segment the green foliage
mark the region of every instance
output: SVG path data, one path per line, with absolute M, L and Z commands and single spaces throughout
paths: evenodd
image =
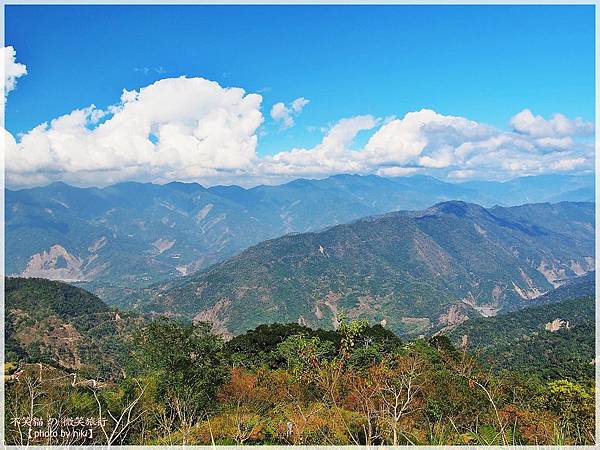
M 55 282 L 39 278 L 13 278 L 5 277 L 5 302 L 7 310 L 19 309 L 29 312 L 37 317 L 42 317 L 52 313 L 63 319 L 69 319 L 109 311 L 108 307 L 96 296 L 84 290 L 59 282 Z
M 394 351 L 402 346 L 402 342 L 400 338 L 390 331 L 378 324 L 370 326 L 362 321 L 348 324 L 344 321 L 338 330 L 313 329 L 297 324 L 276 324 L 260 325 L 256 329 L 237 336 L 225 343 L 225 352 L 233 365 L 254 368 L 262 367 L 277 368 L 288 367 L 288 360 L 280 353 L 279 345 L 292 336 L 302 336 L 308 339 L 317 338 L 321 346 L 328 348 L 328 357 L 333 358 L 342 348 L 344 339 L 352 339 L 352 346 L 353 350 L 350 358 L 357 367 L 365 364 L 369 361 L 379 360 L 383 354 Z M 349 325 L 353 329 L 348 331 Z
M 126 368 L 129 357 L 130 335 L 145 320 L 136 314 L 120 312 L 109 308 L 96 296 L 82 289 L 60 282 L 41 279 L 5 278 L 6 344 L 5 348 L 7 360 L 18 362 L 43 362 L 67 369 L 74 370 L 91 377 L 120 377 Z
M 221 339 L 211 333 L 209 325 L 204 323 L 194 324 L 185 324 L 164 318 L 151 321 L 135 338 L 135 354 L 138 373 L 151 375 L 158 380 L 156 394 L 160 398 L 170 398 L 184 400 L 189 404 L 195 415 L 214 406 L 214 398 L 219 387 L 228 378 L 222 355 L 223 343 Z
M 548 383 L 547 390 L 544 395 L 544 400 L 547 408 L 557 414 L 561 416 L 563 425 L 569 429 L 569 431 L 581 434 L 594 423 L 594 388 L 566 380 L 558 380 Z
M 494 317 L 470 320 L 451 331 L 449 335 L 456 344 L 460 344 L 464 335 L 468 337 L 468 349 L 472 352 L 478 354 L 482 362 L 498 370 L 505 369 L 524 371 L 546 379 L 586 379 L 594 376 L 595 336 L 595 306 L 593 297 L 585 297 L 564 300 L 558 303 L 546 304 Z M 555 331 L 546 330 L 545 326 L 556 319 L 561 319 L 563 323 L 562 328 Z
M 328 341 L 322 341 L 317 337 L 308 337 L 301 334 L 291 336 L 277 346 L 277 352 L 286 363 L 286 369 L 293 371 L 307 369 L 307 365 L 320 360 L 331 360 L 335 352 L 335 348 L 332 342 Z
M 362 335 L 368 327 L 368 321 L 364 320 L 356 320 L 347 322 L 344 316 L 338 316 L 338 320 L 339 326 L 337 331 L 341 336 L 341 346 L 340 351 L 342 355 L 350 353 L 356 343 L 357 338 Z
M 259 367 L 264 366 L 272 368 L 285 367 L 286 363 L 277 350 L 279 345 L 291 336 L 297 335 L 301 335 L 309 337 L 316 337 L 325 342 L 331 342 L 337 349 L 341 338 L 336 332 L 327 330 L 314 330 L 310 328 L 296 324 L 285 324 L 273 323 L 275 324 L 261 325 L 255 329 L 237 336 L 226 342 L 224 350 L 234 364 L 250 367 Z
M 377 343 L 372 344 L 367 342 L 363 345 L 355 346 L 350 354 L 347 362 L 349 366 L 354 368 L 357 370 L 364 369 L 382 362 L 387 352 L 387 350 L 384 345 Z
M 249 334 L 249 339 L 268 344 L 260 355 L 265 361 L 283 361 L 275 369 L 263 364 L 229 365 L 233 357 L 244 360 L 243 339 L 237 341 L 235 353 L 226 353 L 221 339 L 213 335 L 206 324 L 185 324 L 165 318 L 148 322 L 135 336 L 134 368 L 127 378 L 97 387 L 72 386 L 69 375 L 49 366 L 25 365 L 19 378 L 7 384 L 7 420 L 14 414 L 27 414 L 30 392 L 35 393 L 36 414 L 94 416 L 100 409 L 117 417 L 132 405 L 131 414 L 135 419 L 115 443 L 128 444 L 276 444 L 331 445 L 476 444 L 480 445 L 563 444 L 593 444 L 594 416 L 593 379 L 578 383 L 560 379 L 549 383 L 525 373 L 503 372 L 495 374 L 480 366 L 470 355 L 456 349 L 445 336 L 393 345 L 386 333 L 360 322 L 344 322 L 332 340 L 305 333 L 292 334 L 275 344 L 285 333 L 299 330 L 295 325 L 258 328 Z M 19 443 L 23 435 L 18 429 L 8 426 L 8 442 Z M 95 443 L 104 443 L 104 435 L 98 432 Z M 109 423 L 108 434 L 116 425 Z M 379 339 L 365 338 L 370 333 Z
M 457 350 L 453 344 L 448 336 L 442 335 L 433 336 L 429 341 L 430 344 L 440 351 L 453 355 L 457 354 Z

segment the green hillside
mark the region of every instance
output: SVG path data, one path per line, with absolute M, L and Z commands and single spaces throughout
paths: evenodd
M 545 379 L 555 379 L 566 378 L 570 379 L 593 378 L 595 371 L 595 314 L 594 297 L 573 298 L 557 303 L 537 306 L 495 317 L 471 320 L 459 326 L 448 333 L 456 345 L 460 345 L 479 356 L 480 360 L 496 369 L 507 369 L 533 373 Z
M 38 279 L 5 278 L 5 290 L 6 362 L 41 362 L 95 376 L 111 376 L 121 374 L 127 359 L 127 344 L 132 331 L 144 320 L 135 314 L 119 312 L 106 306 L 98 297 L 82 289 L 60 282 Z
M 366 446 L 429 445 L 594 445 L 594 379 L 545 381 L 538 376 L 519 372 L 494 372 L 479 364 L 472 356 L 453 347 L 446 335 L 403 342 L 379 325 L 371 326 L 361 321 L 342 321 L 337 331 L 311 329 L 295 324 L 262 325 L 225 343 L 204 324 L 186 324 L 164 318 L 146 323 L 135 335 L 135 345 L 130 356 L 132 369 L 126 378 L 97 381 L 80 377 L 72 384 L 69 373 L 48 365 L 22 364 L 6 381 L 6 444 L 18 445 L 24 441 L 24 427 L 10 418 L 33 414 L 37 417 L 97 417 L 100 406 L 107 417 L 105 434 L 94 424 L 95 432 L 70 440 L 39 435 L 32 438 L 30 444 L 213 445 L 362 445 Z
M 400 212 L 367 218 L 314 233 L 292 234 L 263 242 L 222 263 L 182 279 L 156 286 L 123 299 L 122 304 L 143 312 L 172 315 L 183 318 L 210 322 L 224 335 L 235 335 L 264 323 L 291 322 L 318 328 L 335 328 L 338 313 L 344 312 L 350 318 L 361 318 L 383 325 L 404 337 L 418 336 L 431 330 L 452 326 L 469 318 L 506 312 L 532 305 L 537 297 L 578 274 L 580 270 L 593 270 L 594 240 L 594 205 L 587 203 L 536 204 L 523 207 L 485 209 L 477 205 L 460 202 L 446 202 L 420 212 Z

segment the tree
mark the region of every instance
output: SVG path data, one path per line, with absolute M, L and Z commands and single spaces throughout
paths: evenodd
M 144 395 L 146 387 L 141 384 L 138 380 L 135 380 L 136 390 L 129 396 L 127 392 L 119 391 L 115 392 L 99 393 L 92 386 L 90 389 L 97 405 L 98 420 L 97 422 L 101 430 L 105 440 L 103 443 L 110 446 L 116 443 L 123 443 L 132 427 L 145 415 L 146 411 L 138 408 L 140 401 Z
M 382 364 L 374 368 L 371 372 L 371 378 L 376 379 L 379 387 L 378 392 L 381 402 L 380 419 L 388 434 L 391 430 L 391 445 L 399 445 L 399 438 L 402 433 L 400 427 L 401 420 L 417 411 L 423 404 L 423 394 L 425 367 L 421 358 L 410 356 L 395 356 L 386 364 Z
M 223 347 L 222 339 L 212 334 L 208 324 L 185 324 L 162 318 L 153 321 L 139 333 L 136 339 L 137 349 L 138 370 L 143 373 L 147 373 L 157 377 L 157 386 L 155 394 L 158 400 L 164 401 L 168 410 L 167 416 L 176 417 L 172 426 L 177 426 L 181 433 L 183 444 L 187 443 L 187 437 L 193 425 L 215 405 L 216 394 L 220 386 L 227 378 L 228 371 L 224 365 L 221 351 Z
M 573 444 L 583 444 L 594 440 L 593 432 L 594 418 L 594 396 L 593 389 L 588 388 L 581 384 L 567 380 L 558 380 L 549 383 L 544 401 L 547 409 L 560 415 L 562 421 L 560 433 L 575 437 Z
M 238 445 L 242 445 L 250 438 L 258 433 L 266 422 L 267 416 L 273 403 L 266 386 L 259 382 L 258 376 L 240 368 L 234 368 L 231 373 L 230 380 L 225 384 L 221 388 L 218 395 L 220 402 L 224 407 L 228 413 L 228 417 L 233 423 L 233 432 L 231 436 Z
M 381 408 L 381 398 L 380 394 L 382 385 L 380 377 L 374 376 L 376 370 L 370 370 L 366 377 L 352 371 L 348 372 L 344 381 L 347 385 L 348 391 L 344 404 L 347 408 L 360 413 L 364 420 L 361 429 L 365 445 L 374 445 L 376 441 L 382 439 L 378 425 Z M 358 441 L 362 440 L 357 435 L 353 440 Z

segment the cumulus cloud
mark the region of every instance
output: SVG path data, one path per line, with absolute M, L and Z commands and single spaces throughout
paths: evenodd
M 257 130 L 263 120 L 260 108 L 262 97 L 256 94 L 247 94 L 241 88 L 225 88 L 207 79 L 182 77 L 160 80 L 137 91 L 123 91 L 120 102 L 103 111 L 93 106 L 78 110 L 38 126 L 22 136 L 19 142 L 9 139 L 7 145 L 6 161 L 7 183 L 22 184 L 35 174 L 38 180 L 43 175 L 49 181 L 57 179 L 87 184 L 107 183 L 128 179 L 167 180 L 176 179 L 184 180 L 215 176 L 222 172 L 247 171 L 256 156 Z
M 391 120 L 380 128 L 369 140 L 365 148 L 364 158 L 374 165 L 399 165 L 411 163 L 426 167 L 441 168 L 451 165 L 456 159 L 454 152 L 462 143 L 483 139 L 491 136 L 494 132 L 490 127 L 459 117 L 442 115 L 431 110 L 425 109 L 419 111 L 407 113 L 404 118 Z
M 309 102 L 309 100 L 303 97 L 301 97 L 294 100 L 287 105 L 282 102 L 278 102 L 272 106 L 270 113 L 272 119 L 280 124 L 281 129 L 291 128 L 294 124 L 294 117 L 298 116 Z
M 557 171 L 589 170 L 593 169 L 593 144 L 576 139 L 578 135 L 593 133 L 593 126 L 580 119 L 572 120 L 558 114 L 547 120 L 538 116 L 537 122 L 551 123 L 548 131 L 513 132 L 505 131 L 458 116 L 444 115 L 428 109 L 407 113 L 404 117 L 384 121 L 367 116 L 350 119 L 354 125 L 362 123 L 361 127 L 347 127 L 355 132 L 345 133 L 346 139 L 336 141 L 336 145 L 328 145 L 332 134 L 348 126 L 346 121 L 341 121 L 328 132 L 320 144 L 311 149 L 295 149 L 277 154 L 263 160 L 261 174 L 305 174 L 325 175 L 339 172 L 374 173 L 384 176 L 400 176 L 419 172 L 430 173 L 453 178 L 469 178 L 476 177 L 500 179 Z M 361 150 L 350 149 L 350 145 L 358 129 L 373 129 L 378 123 L 383 123 L 372 135 Z
M 350 150 L 350 145 L 358 133 L 363 130 L 369 130 L 377 125 L 378 120 L 369 114 L 340 120 L 327 131 L 321 143 L 313 148 L 295 148 L 286 152 L 281 152 L 273 156 L 262 158 L 257 168 L 258 173 L 269 176 L 278 175 L 299 176 L 324 175 L 343 172 L 360 172 L 362 168 L 359 151 Z
M 323 177 L 338 173 L 376 174 L 382 176 L 403 176 L 416 173 L 423 173 L 459 179 L 474 178 L 501 179 L 552 172 L 577 172 L 594 170 L 593 125 L 579 118 L 571 119 L 559 114 L 546 119 L 523 109 L 510 120 L 511 131 L 503 130 L 459 116 L 446 115 L 427 109 L 407 113 L 402 117 L 378 118 L 367 114 L 342 119 L 331 126 L 322 129 L 323 138 L 317 145 L 307 148 L 299 147 L 262 157 L 257 154 L 259 128 L 263 121 L 260 95 L 200 78 L 165 78 L 139 90 L 123 91 L 119 102 L 104 109 L 92 105 L 71 112 L 34 128 L 16 138 L 4 130 L 7 184 L 14 187 L 46 184 L 51 181 L 60 180 L 79 185 L 104 185 L 126 180 L 161 182 L 175 180 L 198 181 L 207 184 L 230 183 L 249 185 L 285 181 L 299 177 Z M 302 97 L 270 111 L 272 117 L 286 127 L 309 101 Z M 358 146 L 356 137 L 362 132 L 364 138 Z
M 16 88 L 17 79 L 27 74 L 27 68 L 24 64 L 16 62 L 16 51 L 12 46 L 3 47 L 3 58 L 2 58 L 4 65 L 3 67 L 4 71 L 4 91 L 3 102 L 1 106 L 2 110 L 0 114 L 4 115 L 4 106 L 5 106 L 8 94 Z
M 16 51 L 11 45 L 3 48 L 4 73 L 5 77 L 4 91 L 6 96 L 8 93 L 16 88 L 17 78 L 27 74 L 27 69 L 24 64 L 16 62 Z
M 592 134 L 594 131 L 594 124 L 585 121 L 581 118 L 570 119 L 559 113 L 554 114 L 550 119 L 546 119 L 539 115 L 535 116 L 530 110 L 524 109 L 511 118 L 510 124 L 516 132 L 538 138 L 561 138 L 572 136 L 583 136 Z

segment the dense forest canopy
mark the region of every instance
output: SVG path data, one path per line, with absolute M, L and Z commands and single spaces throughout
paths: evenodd
M 502 368 L 535 374 L 545 379 L 570 378 L 594 378 L 595 368 L 595 298 L 588 296 L 580 298 L 572 298 L 556 303 L 528 308 L 520 311 L 494 317 L 477 319 L 465 322 L 448 333 L 456 345 L 463 345 L 487 365 L 498 369 Z M 570 287 L 566 292 L 573 292 Z

